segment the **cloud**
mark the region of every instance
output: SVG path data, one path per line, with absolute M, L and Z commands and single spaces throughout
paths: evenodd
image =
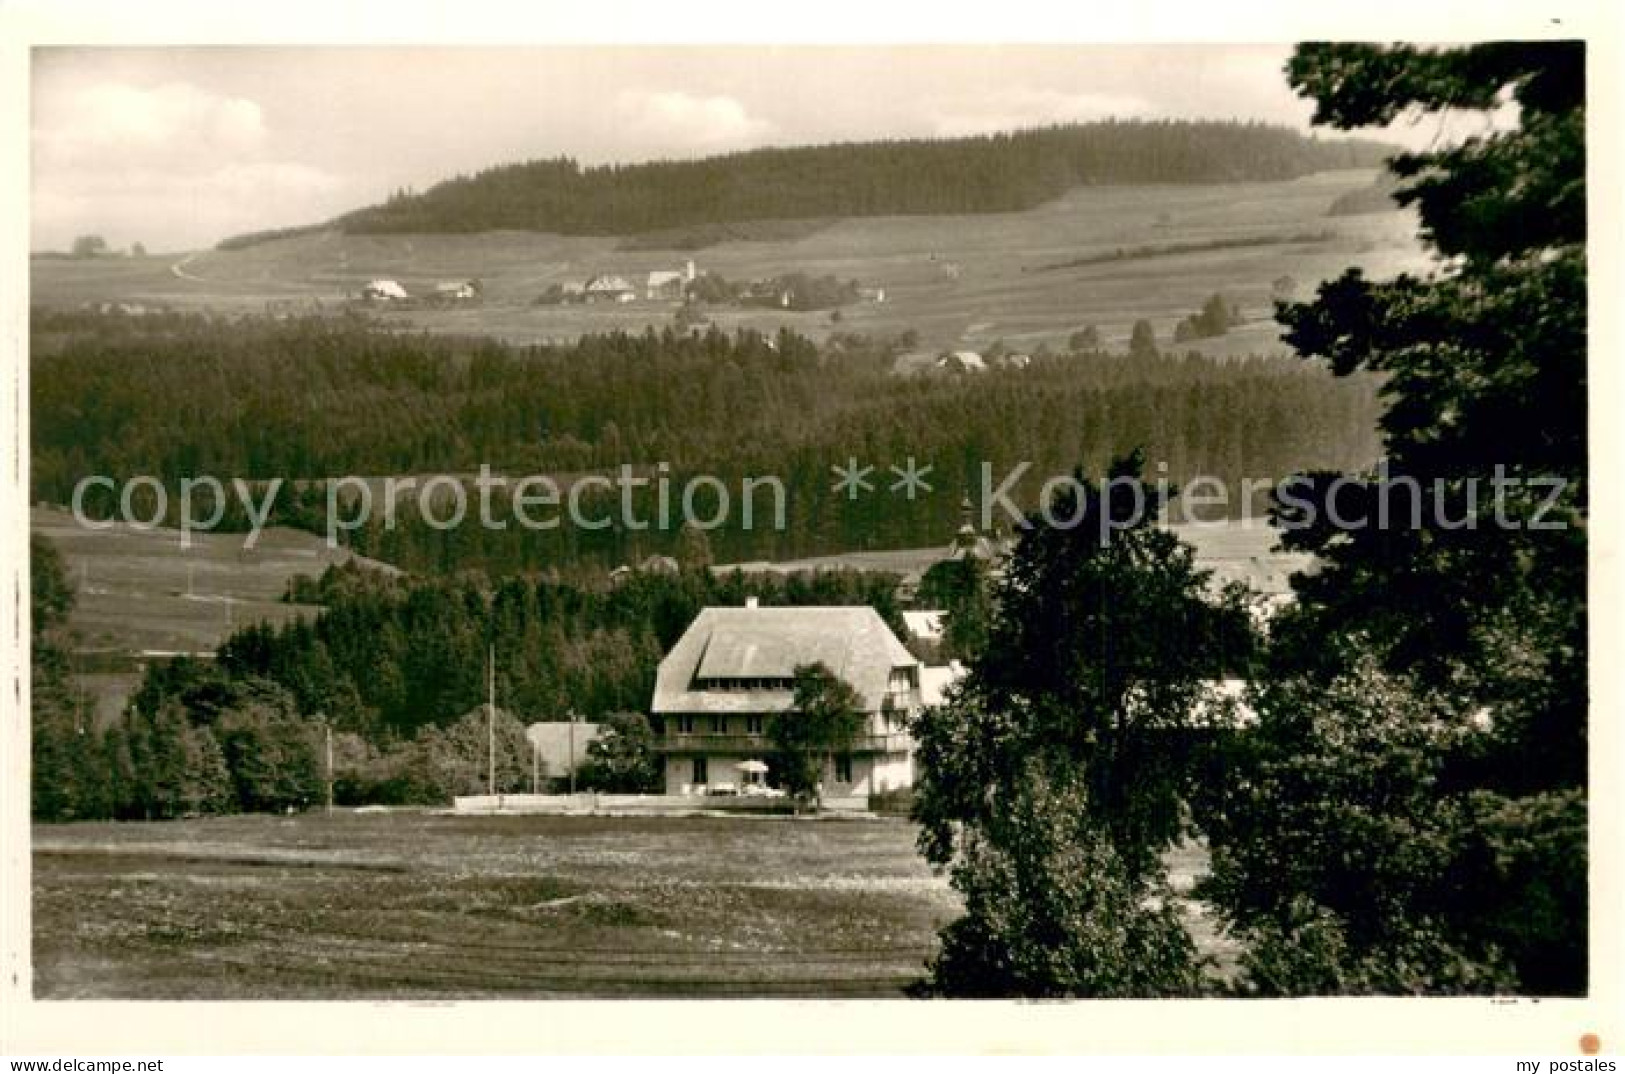
M 149 88 L 113 82 L 96 82 L 44 97 L 35 110 L 33 139 L 36 165 L 44 168 L 118 165 L 185 167 L 190 163 L 251 158 L 263 152 L 267 134 L 261 107 L 251 100 L 214 94 L 187 83 L 170 83 Z
M 675 152 L 688 156 L 760 144 L 775 137 L 776 127 L 770 122 L 752 115 L 739 100 L 725 95 L 698 96 L 678 91 L 625 91 L 617 97 L 616 111 L 621 121 L 622 136 L 629 144 L 655 148 L 661 152 Z
M 315 166 L 273 158 L 264 112 L 257 102 L 241 97 L 217 94 L 180 81 L 146 87 L 111 81 L 56 86 L 36 97 L 33 128 L 33 240 L 36 248 L 66 246 L 77 233 L 102 233 L 115 246 L 139 240 L 154 248 L 209 245 L 230 233 L 321 219 L 350 207 L 361 193 L 353 184 Z
M 327 219 L 376 196 L 376 191 L 312 166 L 289 162 L 265 161 L 230 164 L 217 169 L 186 172 L 145 168 L 97 171 L 36 183 L 32 205 L 34 249 L 66 248 L 76 234 L 99 233 L 117 248 L 139 240 L 155 251 L 206 247 L 231 234 Z
M 1036 88 L 1010 87 L 979 96 L 952 102 L 932 115 L 931 124 L 934 134 L 941 137 L 954 137 L 1073 122 L 1146 116 L 1155 112 L 1151 103 L 1137 96 L 1099 93 L 1076 93 Z

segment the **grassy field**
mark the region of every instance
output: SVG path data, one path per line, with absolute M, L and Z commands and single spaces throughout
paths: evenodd
M 162 823 L 35 826 L 33 843 L 34 993 L 39 998 L 249 999 L 746 996 L 895 997 L 920 974 L 940 925 L 958 915 L 957 897 L 913 850 L 914 827 L 905 821 L 718 818 L 467 817 L 341 813 L 335 816 L 243 817 Z M 1175 888 L 1187 887 L 1204 858 L 1189 847 L 1170 856 Z M 1201 947 L 1228 963 L 1230 954 L 1199 915 L 1190 924 Z
M 1262 518 L 1177 524 L 1170 527 L 1177 536 L 1194 547 L 1199 567 L 1212 571 L 1218 583 L 1241 581 L 1260 594 L 1277 597 L 1290 593 L 1290 574 L 1307 569 L 1313 558 L 1302 553 L 1278 551 L 1275 547 L 1279 535 Z M 771 564 L 774 569 L 787 571 L 841 568 L 888 572 L 917 577 L 944 557 L 945 545 L 908 549 L 858 551 Z M 747 570 L 764 569 L 768 564 L 757 563 L 722 566 L 721 571 L 735 565 Z
M 63 557 L 68 579 L 76 588 L 76 603 L 69 621 L 81 651 L 211 651 L 235 629 L 258 620 L 280 621 L 316 610 L 279 601 L 289 580 L 297 575 L 319 576 L 328 566 L 356 558 L 347 550 L 330 548 L 318 537 L 296 530 L 275 527 L 261 534 L 254 548 L 244 549 L 244 534 L 193 534 L 191 548 L 181 547 L 179 530 L 159 528 L 144 531 L 120 522 L 107 531 L 80 527 L 69 512 L 36 506 L 31 513 L 31 532 L 49 539 Z
M 1270 319 L 1272 282 L 1290 275 L 1304 292 L 1353 263 L 1379 276 L 1423 264 L 1409 211 L 1331 218 L 1326 212 L 1336 197 L 1370 183 L 1372 172 L 1328 172 L 1289 182 L 1082 188 L 1029 212 L 952 217 L 888 217 L 834 222 L 797 237 L 727 242 L 693 252 L 652 248 L 614 238 L 504 232 L 469 235 L 346 236 L 325 232 L 233 251 L 204 251 L 185 258 L 100 261 L 36 260 L 31 265 L 33 301 L 65 305 L 101 299 L 137 299 L 239 311 L 263 309 L 268 302 L 307 299 L 336 303 L 374 277 L 394 278 L 418 293 L 440 280 L 479 277 L 488 297 L 480 308 L 384 312 L 384 321 L 400 327 L 487 334 L 521 342 L 570 339 L 580 333 L 670 324 L 675 304 L 640 301 L 621 306 L 534 307 L 529 303 L 551 284 L 614 272 L 639 284 L 649 270 L 679 268 L 686 258 L 734 280 L 798 271 L 853 279 L 885 289 L 886 300 L 847 307 L 838 326 L 822 312 L 724 309 L 714 315 L 720 328 L 789 326 L 817 338 L 835 330 L 894 332 L 913 327 L 927 348 L 980 347 L 1000 338 L 1015 348 L 1061 343 L 1078 326 L 1096 324 L 1109 345 L 1124 345 L 1134 320 L 1149 317 L 1166 343 L 1176 323 L 1218 290 L 1240 303 L 1249 323 L 1218 339 L 1191 345 L 1215 355 L 1279 350 L 1277 326 Z
M 892 996 L 919 974 L 937 927 L 957 913 L 952 893 L 912 851 L 913 828 L 902 821 L 775 821 L 738 818 L 495 818 L 344 814 L 281 819 L 258 817 L 168 823 L 37 827 L 34 834 L 35 993 L 50 998 L 415 998 L 561 996 L 769 995 Z
M 140 662 L 154 654 L 211 652 L 234 631 L 254 622 L 282 623 L 294 617 L 314 615 L 319 609 L 280 601 L 288 581 L 297 575 L 319 576 L 327 566 L 357 557 L 304 532 L 277 527 L 262 533 L 254 549 L 243 548 L 243 534 L 194 534 L 191 548 L 181 547 L 179 531 L 167 529 L 140 530 L 121 523 L 106 531 L 80 527 L 68 511 L 36 506 L 31 512 L 31 532 L 46 538 L 58 549 L 77 598 L 67 624 L 81 669 L 74 678 L 83 705 L 103 725 L 117 715 L 140 681 Z

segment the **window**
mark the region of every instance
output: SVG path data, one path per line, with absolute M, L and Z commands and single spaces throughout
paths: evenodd
M 753 735 L 759 735 L 763 734 L 763 717 L 760 715 L 750 715 L 746 717 L 747 733 Z
M 703 757 L 698 757 L 693 759 L 692 783 L 697 784 L 708 784 L 708 759 Z
M 710 720 L 710 729 L 712 734 L 724 734 L 727 729 L 725 716 L 717 715 L 713 715 Z
M 693 733 L 694 727 L 694 719 L 692 715 L 679 716 L 678 723 L 678 732 L 685 735 Z
M 852 780 L 852 760 L 850 755 L 842 754 L 835 757 L 835 779 L 837 783 L 851 784 Z

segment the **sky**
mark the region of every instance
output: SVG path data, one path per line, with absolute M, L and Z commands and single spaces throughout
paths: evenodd
M 317 47 L 35 48 L 31 76 L 32 249 L 65 249 L 78 234 L 101 234 L 116 249 L 138 241 L 153 252 L 199 248 L 241 231 L 316 222 L 409 189 L 499 163 L 565 155 L 586 164 L 700 156 L 753 146 L 964 134 L 1111 117 L 1254 119 L 1307 129 L 1311 106 L 1293 95 L 1282 74 L 1290 45 L 1046 46 L 700 46 L 526 48 Z

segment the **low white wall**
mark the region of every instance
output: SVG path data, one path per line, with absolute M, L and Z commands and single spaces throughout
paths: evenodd
M 588 812 L 594 808 L 594 795 L 590 793 L 572 795 L 513 794 L 460 796 L 453 798 L 454 812 L 463 813 L 504 812 L 554 812 L 575 811 Z
M 721 810 L 743 812 L 761 812 L 787 808 L 787 800 L 761 797 L 686 795 L 630 795 L 589 793 L 570 795 L 531 795 L 527 794 L 459 796 L 454 799 L 454 812 L 462 814 L 512 814 L 527 813 L 550 814 L 575 814 L 637 812 L 661 813 L 690 812 L 698 810 Z

